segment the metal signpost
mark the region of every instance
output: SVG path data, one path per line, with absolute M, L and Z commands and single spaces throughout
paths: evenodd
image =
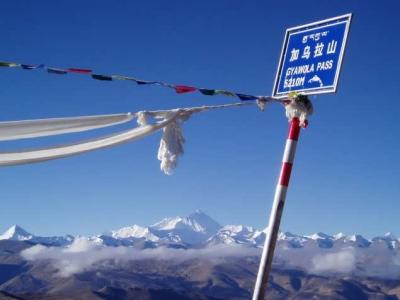
M 287 98 L 289 94 L 295 92 L 301 95 L 309 95 L 327 93 L 334 93 L 336 90 L 352 14 L 348 14 L 341 16 L 287 29 L 286 32 L 276 76 L 273 91 L 273 98 Z M 267 283 L 270 272 L 282 214 L 299 136 L 300 132 L 300 121 L 298 115 L 291 117 L 289 133 L 284 152 L 283 161 L 271 211 L 264 245 L 253 295 L 253 300 L 264 300 Z

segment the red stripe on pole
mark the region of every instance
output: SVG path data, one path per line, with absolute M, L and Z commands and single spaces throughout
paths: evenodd
M 288 136 L 289 139 L 297 141 L 299 137 L 300 129 L 299 123 L 300 123 L 299 119 L 297 118 L 293 118 L 291 121 L 291 123 Z
M 292 164 L 290 163 L 284 162 L 282 165 L 281 173 L 279 183 L 281 185 L 287 187 L 289 183 L 292 168 Z

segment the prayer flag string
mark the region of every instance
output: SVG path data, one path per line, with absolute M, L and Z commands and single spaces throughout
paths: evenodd
M 200 88 L 191 86 L 176 84 L 171 84 L 160 81 L 154 81 L 142 80 L 134 77 L 119 75 L 94 74 L 91 69 L 71 67 L 72 68 L 66 68 L 50 67 L 43 64 L 25 64 L 12 62 L 0 61 L 0 67 L 18 67 L 27 70 L 43 69 L 50 74 L 65 75 L 69 73 L 88 75 L 95 80 L 106 81 L 122 80 L 135 82 L 139 85 L 156 85 L 169 88 L 174 89 L 177 94 L 184 94 L 198 91 L 203 95 L 209 96 L 220 95 L 230 97 L 236 97 L 243 101 L 248 101 L 255 100 L 259 101 L 270 100 L 271 96 L 259 96 L 237 93 L 225 90 L 204 88 Z M 278 101 L 277 99 L 273 99 Z

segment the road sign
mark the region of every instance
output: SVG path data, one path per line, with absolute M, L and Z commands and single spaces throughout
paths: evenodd
M 340 70 L 352 15 L 351 13 L 341 16 L 287 29 L 281 53 L 280 60 L 275 80 L 273 91 L 273 97 L 282 98 L 286 96 L 291 92 L 297 92 L 310 95 L 310 94 L 333 93 L 336 91 Z

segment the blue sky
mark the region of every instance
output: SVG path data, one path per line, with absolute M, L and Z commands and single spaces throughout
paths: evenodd
M 399 169 L 400 165 L 398 136 L 399 86 L 398 64 L 400 20 L 397 15 L 400 5 L 395 1 L 200 1 L 33 1 L 8 1 L 2 4 L 1 35 L 0 60 L 45 64 L 54 66 L 92 68 L 99 73 L 120 73 L 145 79 L 224 89 L 253 94 L 270 94 L 277 65 L 285 28 L 351 12 L 354 16 L 337 95 L 312 96 L 315 108 L 309 129 L 302 132 L 282 224 L 282 230 L 305 234 L 320 231 L 328 233 L 361 233 L 371 237 L 389 231 L 400 235 Z M 71 158 L 37 164 L 0 169 L 1 192 L 0 232 L 16 223 L 37 234 L 93 234 L 135 223 L 144 225 L 151 224 L 166 216 L 186 215 L 199 208 L 223 224 L 240 223 L 262 228 L 266 226 L 278 173 L 287 130 L 287 121 L 281 106 L 273 105 L 263 114 L 253 107 L 215 112 L 194 116 L 184 127 L 186 140 L 185 153 L 174 176 L 165 176 L 160 170 L 156 155 L 160 134 L 132 143 Z M 139 86 L 126 82 L 100 82 L 81 76 L 51 76 L 44 72 L 5 68 L 0 70 L 1 120 L 10 120 L 98 114 L 233 102 L 231 98 L 203 96 L 198 94 L 175 95 L 173 91 L 153 86 Z M 34 146 L 74 140 L 93 133 L 2 144 L 3 149 Z

